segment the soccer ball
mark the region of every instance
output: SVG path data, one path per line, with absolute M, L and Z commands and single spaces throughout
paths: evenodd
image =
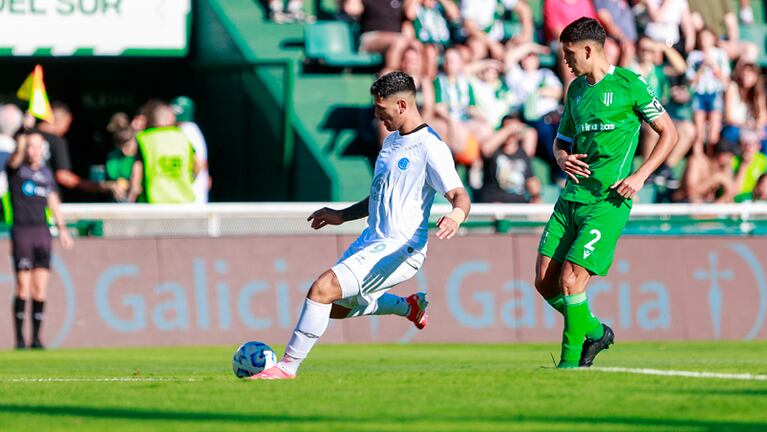
M 261 342 L 251 341 L 240 346 L 234 354 L 233 359 L 233 372 L 239 378 L 249 377 L 276 365 L 277 361 L 275 352 L 267 345 Z

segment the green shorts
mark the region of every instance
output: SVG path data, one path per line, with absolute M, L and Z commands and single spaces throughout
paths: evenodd
M 589 204 L 567 201 L 560 198 L 555 205 L 554 211 L 546 226 L 541 238 L 538 249 L 539 253 L 561 263 L 566 260 L 583 267 L 592 273 L 601 276 L 606 276 L 612 263 L 617 242 L 628 220 L 631 208 L 629 201 L 618 199 L 610 199 Z

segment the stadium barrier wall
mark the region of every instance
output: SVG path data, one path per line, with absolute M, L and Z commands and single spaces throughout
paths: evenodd
M 74 347 L 223 344 L 236 344 L 253 339 L 281 345 L 287 340 L 311 280 L 333 264 L 354 237 L 344 235 L 211 238 L 80 239 L 73 251 L 56 250 L 43 335 L 49 346 Z M 763 239 L 738 237 L 626 237 L 621 240 L 609 277 L 594 279 L 588 291 L 594 312 L 614 327 L 619 340 L 760 339 L 767 337 L 767 279 L 763 262 L 767 262 L 767 250 Z M 445 242 L 433 238 L 426 263 L 415 279 L 393 289 L 399 296 L 420 290 L 430 293 L 430 326 L 419 333 L 406 320 L 395 317 L 366 317 L 332 322 L 322 343 L 364 342 L 496 342 L 558 341 L 561 336 L 561 317 L 539 298 L 533 285 L 537 235 L 466 235 Z M 0 308 L 0 348 L 12 346 L 10 306 Z M 9 300 L 13 290 L 13 274 L 9 265 L 0 272 L 0 279 Z M 9 245 L 5 239 L 0 246 L 0 257 L 10 263 Z

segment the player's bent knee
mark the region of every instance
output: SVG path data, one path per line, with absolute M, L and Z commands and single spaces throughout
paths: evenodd
M 579 294 L 585 291 L 586 285 L 588 281 L 588 278 L 579 277 L 578 273 L 571 271 L 563 271 L 560 278 L 560 284 L 562 291 L 565 295 L 570 295 Z
M 342 294 L 340 286 L 333 272 L 331 271 L 326 271 L 313 283 L 307 295 L 307 298 L 318 303 L 329 304 L 342 298 Z

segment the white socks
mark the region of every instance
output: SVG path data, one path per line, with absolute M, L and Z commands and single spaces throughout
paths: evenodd
M 407 316 L 410 310 L 410 306 L 407 302 L 405 298 L 387 293 L 385 293 L 372 303 L 364 306 L 358 306 L 351 310 L 347 317 L 353 317 L 369 315 L 392 315 Z
M 307 356 L 310 351 L 319 338 L 323 335 L 328 326 L 330 313 L 333 304 L 326 304 L 318 303 L 307 298 L 296 326 L 286 348 L 285 355 L 277 364 L 283 371 L 295 375 L 301 363 Z

